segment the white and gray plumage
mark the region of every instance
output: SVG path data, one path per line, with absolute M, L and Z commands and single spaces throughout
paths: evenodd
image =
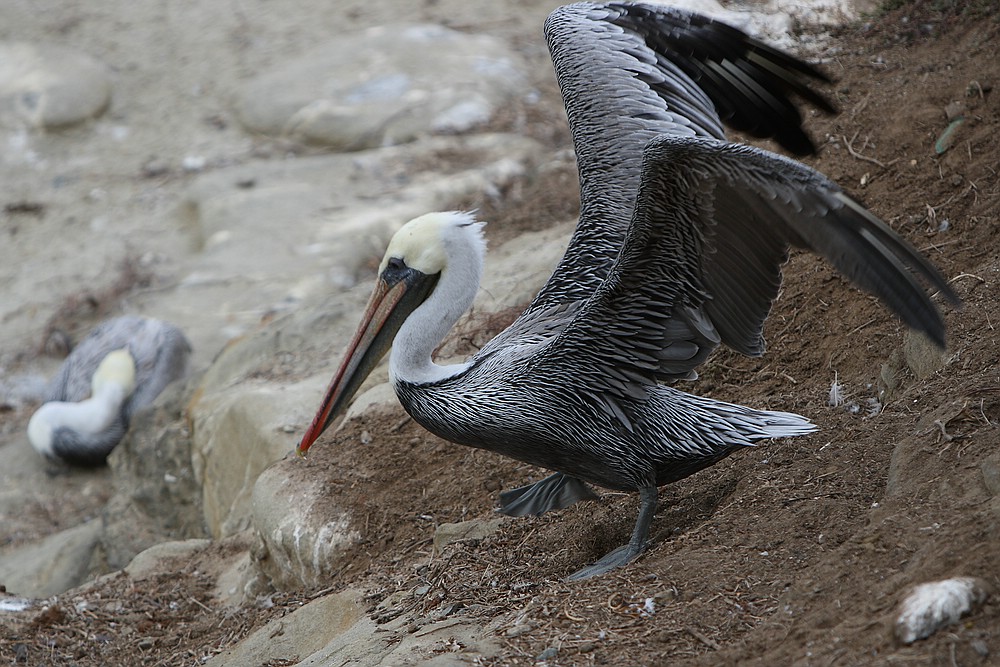
M 154 319 L 132 316 L 124 316 L 100 323 L 73 349 L 47 387 L 43 403 L 29 421 L 28 436 L 34 448 L 47 457 L 79 465 L 97 465 L 102 463 L 124 435 L 136 411 L 152 402 L 166 386 L 186 373 L 191 347 L 183 333 L 174 325 Z
M 515 515 L 536 514 L 595 496 L 585 483 L 640 493 L 641 509 L 629 543 L 572 576 L 580 578 L 604 572 L 634 559 L 645 546 L 659 485 L 678 480 L 760 440 L 809 433 L 815 428 L 806 418 L 790 413 L 758 410 L 683 393 L 667 384 L 686 378 L 722 343 L 749 356 L 763 354 L 762 324 L 777 293 L 789 246 L 807 248 L 825 257 L 850 280 L 875 295 L 905 322 L 944 346 L 944 322 L 918 278 L 956 304 L 956 296 L 932 265 L 892 230 L 817 171 L 779 155 L 724 140 L 722 121 L 758 136 L 770 136 L 796 154 L 813 150 L 789 94 L 833 110 L 808 84 L 826 78 L 814 68 L 713 20 L 676 9 L 617 3 L 560 7 L 547 18 L 545 31 L 571 127 L 581 181 L 581 211 L 578 225 L 559 267 L 522 315 L 466 363 L 441 367 L 432 362 L 431 353 L 476 296 L 485 248 L 479 223 L 463 213 L 429 214 L 408 223 L 392 238 L 364 318 L 298 451 L 303 454 L 344 408 L 391 343 L 390 376 L 404 409 L 429 431 L 457 443 L 488 449 L 556 472 L 538 483 L 501 494 L 502 512 Z

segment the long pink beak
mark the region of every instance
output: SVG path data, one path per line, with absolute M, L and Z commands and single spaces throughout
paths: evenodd
M 355 334 L 315 416 L 296 449 L 298 455 L 303 456 L 319 437 L 346 408 L 362 383 L 390 348 L 394 329 L 389 336 L 381 335 L 387 322 L 406 291 L 408 285 L 403 281 L 391 286 L 380 278 L 370 298 L 358 328 Z
M 346 408 L 366 378 L 390 349 L 392 341 L 402 324 L 412 311 L 423 302 L 436 285 L 438 276 L 425 274 L 400 264 L 396 267 L 390 267 L 379 277 L 355 334 L 315 416 L 296 448 L 298 454 L 303 457 L 319 437 Z

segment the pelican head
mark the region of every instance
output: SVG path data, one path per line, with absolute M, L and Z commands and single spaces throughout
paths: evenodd
M 60 446 L 56 441 L 62 438 L 85 438 L 99 436 L 115 424 L 123 403 L 134 392 L 136 381 L 136 364 L 127 347 L 110 352 L 102 359 L 91 380 L 91 397 L 77 403 L 57 401 L 46 402 L 31 416 L 27 431 L 29 440 L 36 451 L 47 457 L 56 457 Z
M 123 389 L 125 396 L 129 395 L 134 391 L 136 382 L 136 368 L 134 359 L 127 348 L 122 348 L 111 352 L 103 359 L 94 374 L 92 381 L 92 395 L 97 395 L 101 393 L 104 387 L 112 383 Z
M 394 347 L 393 372 L 399 366 L 410 368 L 415 356 L 425 366 L 430 366 L 430 352 L 456 320 L 471 304 L 479 285 L 485 248 L 482 232 L 483 223 L 476 222 L 472 214 L 460 212 L 428 213 L 408 222 L 393 235 L 379 268 L 379 276 L 359 326 L 331 383 L 316 415 L 296 449 L 303 456 L 320 435 L 347 406 L 365 379 L 393 345 L 393 341 L 411 314 L 434 297 L 431 322 L 406 335 L 407 341 L 414 344 L 400 345 L 400 360 Z M 425 340 L 433 340 L 429 350 Z

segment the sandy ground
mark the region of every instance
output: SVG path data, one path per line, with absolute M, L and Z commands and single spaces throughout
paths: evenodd
M 548 649 L 549 664 L 990 665 L 1000 651 L 1000 618 L 994 601 L 931 639 L 903 648 L 891 638 L 892 612 L 906 585 L 950 575 L 978 575 L 997 587 L 1000 506 L 990 476 L 996 471 L 1000 392 L 997 336 L 1000 259 L 995 243 L 1000 155 L 997 142 L 1000 25 L 983 12 L 988 3 L 946 5 L 916 2 L 842 31 L 825 57 L 840 115 L 809 118 L 809 128 L 824 145 L 812 164 L 837 180 L 922 250 L 951 278 L 966 306 L 947 314 L 950 343 L 946 366 L 920 379 L 899 360 L 905 332 L 873 300 L 848 289 L 830 268 L 811 257 L 795 255 L 786 270 L 786 284 L 768 324 L 769 353 L 756 361 L 721 352 L 708 363 L 692 392 L 807 415 L 822 428 L 817 434 L 751 451 L 663 490 L 650 551 L 633 566 L 594 581 L 566 585 L 560 578 L 626 540 L 637 509 L 637 499 L 619 493 L 539 518 L 506 521 L 494 536 L 432 552 L 429 525 L 491 515 L 498 489 L 514 487 L 535 472 L 500 457 L 447 444 L 404 422 L 401 409 L 337 434 L 338 445 L 318 448 L 306 472 L 331 476 L 331 490 L 368 520 L 371 536 L 335 586 L 367 589 L 372 606 L 397 591 L 426 585 L 427 593 L 403 610 L 418 616 L 449 603 L 496 629 L 504 650 L 493 664 L 531 664 Z M 4 660 L 31 664 L 134 665 L 139 636 L 144 664 L 192 664 L 311 598 L 312 592 L 276 595 L 274 607 L 231 614 L 216 607 L 202 566 L 192 563 L 139 589 L 112 578 L 98 595 L 122 603 L 116 610 L 82 613 L 66 599 L 5 633 L 0 650 Z M 19 248 L 46 246 L 52 216 L 87 226 L 103 214 L 142 229 L 144 207 L 167 206 L 177 190 L 142 176 L 142 164 L 154 155 L 173 166 L 187 154 L 219 155 L 240 143 L 228 122 L 220 129 L 208 119 L 225 112 L 224 94 L 208 84 L 197 94 L 167 78 L 164 94 L 175 100 L 202 100 L 163 114 L 155 101 L 117 102 L 108 123 L 144 113 L 200 131 L 174 146 L 150 145 L 118 157 L 112 144 L 92 156 L 121 175 L 89 195 L 84 183 L 69 193 L 37 192 L 28 174 L 10 182 L 8 198 L 45 203 L 44 226 L 35 213 L 7 214 L 5 233 Z M 337 20 L 375 20 L 364 3 L 342 3 L 294 30 L 280 24 L 231 34 L 239 57 L 205 60 L 211 45 L 198 44 L 196 27 L 178 43 L 135 32 L 151 44 L 149 59 L 172 56 L 184 67 L 207 66 L 237 75 L 263 65 L 279 51 L 319 35 Z M 73 294 L 79 280 L 108 274 L 129 252 L 126 231 L 96 268 L 81 261 L 79 276 L 59 277 L 47 298 L 20 295 L 32 317 L 18 315 L 3 352 L 16 360 L 32 356 L 51 317 L 83 326 L 91 317 L 48 308 L 52 294 Z M 484 211 L 491 219 L 529 227 L 540 225 L 539 202 L 561 189 L 565 199 L 543 210 L 561 215 L 575 206 L 572 182 L 543 184 Z M 526 3 L 523 17 L 486 6 L 476 22 L 513 39 L 535 63 L 545 62 L 537 29 L 545 9 Z M 25 3 L 15 17 L 41 34 L 88 29 L 96 9 L 75 9 L 76 17 L 30 11 Z M 542 87 L 554 116 L 532 118 L 527 132 L 558 145 L 567 141 L 552 88 Z M 169 277 L 176 232 L 159 230 L 164 250 L 145 260 L 154 281 Z M 937 154 L 934 145 L 948 125 L 946 108 L 958 102 L 965 118 L 947 151 Z M 420 15 L 463 25 L 461 3 L 425 3 Z M 830 408 L 826 399 L 836 377 L 860 411 Z M 147 26 L 125 11 L 100 17 L 120 30 Z M 888 388 L 877 416 L 866 413 L 866 402 Z M 113 313 L 130 287 L 96 307 Z M 487 322 L 462 342 L 485 335 L 502 323 Z M 372 443 L 361 444 L 360 429 L 368 430 Z M 164 4 L 164 22 L 178 21 Z

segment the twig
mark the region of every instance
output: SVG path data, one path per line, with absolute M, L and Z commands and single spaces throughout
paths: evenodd
M 888 165 L 874 158 L 866 156 L 856 151 L 853 147 L 853 139 L 848 139 L 845 135 L 841 135 L 849 154 L 858 159 L 873 163 L 883 168 L 886 168 L 897 160 L 895 159 L 888 163 Z M 855 132 L 855 137 L 858 135 Z
M 830 492 L 828 493 L 814 494 L 806 496 L 802 496 L 787 498 L 782 501 L 782 505 L 786 507 L 795 502 L 811 500 L 818 500 L 822 498 L 835 498 L 844 495 L 840 492 Z
M 967 273 L 961 273 L 948 281 L 949 284 L 963 278 L 973 278 L 984 284 L 988 281 L 976 275 Z
M 213 609 L 211 609 L 201 602 L 192 596 L 189 596 L 189 600 L 206 611 L 211 613 Z
M 716 642 L 690 627 L 686 627 L 685 631 L 692 636 L 710 648 L 717 651 L 721 649 L 720 645 Z
M 850 336 L 858 332 L 867 327 L 873 323 L 877 321 L 877 318 L 872 318 L 866 322 L 856 327 L 847 334 Z
M 576 616 L 570 613 L 569 608 L 569 601 L 564 606 L 563 612 L 566 618 L 572 621 L 577 623 L 581 623 L 586 621 L 585 617 Z
M 408 415 L 402 419 L 389 429 L 389 433 L 394 433 L 400 431 L 403 427 L 407 425 L 412 418 Z

